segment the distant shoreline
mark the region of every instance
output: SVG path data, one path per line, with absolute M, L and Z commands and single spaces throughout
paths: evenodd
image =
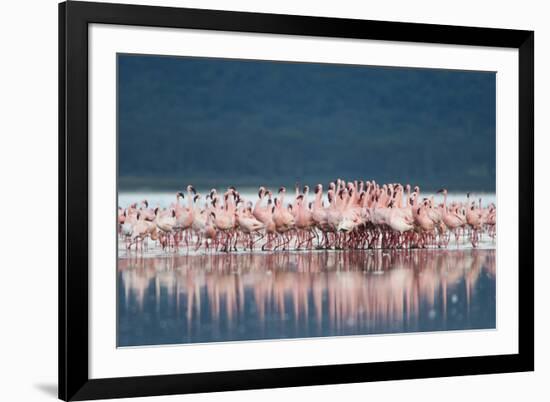
M 207 191 L 213 188 L 219 189 L 225 189 L 230 186 L 234 186 L 239 189 L 253 190 L 257 190 L 259 186 L 266 186 L 276 190 L 283 185 L 288 189 L 293 189 L 297 181 L 300 187 L 306 184 L 311 188 L 317 184 L 321 183 L 326 186 L 329 182 L 333 181 L 337 178 L 309 178 L 298 181 L 289 178 L 281 179 L 277 179 L 258 177 L 247 177 L 243 176 L 239 178 L 224 178 L 216 179 L 195 177 L 186 179 L 170 178 L 126 177 L 119 177 L 117 183 L 119 192 L 159 192 L 182 191 L 189 184 L 193 184 L 198 191 Z M 496 193 L 496 186 L 481 185 L 476 183 L 446 183 L 442 184 L 434 183 L 430 183 L 420 180 L 416 181 L 412 180 L 378 180 L 374 178 L 380 184 L 393 182 L 408 183 L 412 186 L 419 185 L 423 192 L 435 192 L 442 188 L 446 188 L 453 193 L 466 192 L 485 193 L 489 194 Z M 351 177 L 348 175 L 341 175 L 342 178 Z M 363 180 L 370 180 L 367 175 Z

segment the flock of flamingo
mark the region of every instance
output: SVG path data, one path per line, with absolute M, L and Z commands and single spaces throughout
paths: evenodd
M 187 186 L 186 193 L 177 191 L 174 202 L 167 208 L 150 208 L 147 199 L 118 210 L 119 235 L 128 250 L 142 251 L 148 248 L 149 241 L 155 241 L 165 251 L 200 250 L 228 252 L 261 250 L 346 249 L 381 248 L 385 249 L 447 247 L 453 236 L 458 247 L 461 239 L 477 247 L 484 232 L 494 240 L 496 233 L 496 206 L 493 202 L 484 207 L 481 199 L 471 201 L 469 193 L 464 201 L 447 203 L 447 189 L 437 191 L 443 198 L 438 204 L 433 196 L 421 198 L 419 187 L 396 183 L 380 185 L 373 181 L 357 181 L 349 182 L 340 179 L 330 183 L 325 196 L 322 184 L 315 185 L 313 198 L 310 202 L 310 189 L 305 185 L 302 190 L 296 185 L 294 198 L 289 203 L 285 187 L 280 187 L 276 197 L 270 189 L 260 186 L 256 202 L 244 200 L 234 186 L 221 193 L 214 188 L 203 198 L 192 185 Z

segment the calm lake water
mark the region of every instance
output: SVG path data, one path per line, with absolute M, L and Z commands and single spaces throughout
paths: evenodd
M 144 258 L 137 255 L 118 259 L 118 346 L 130 346 L 312 337 L 496 328 L 496 273 L 495 250 L 456 249 L 432 250 L 368 250 L 180 255 Z

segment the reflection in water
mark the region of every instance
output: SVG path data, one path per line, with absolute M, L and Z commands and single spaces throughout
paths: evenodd
M 290 338 L 485 328 L 495 328 L 495 250 L 461 250 L 360 251 L 175 256 L 167 257 L 118 259 L 118 346 L 231 341 L 240 340 Z

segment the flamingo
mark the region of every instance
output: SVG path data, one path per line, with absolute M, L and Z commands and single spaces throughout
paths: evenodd
M 256 243 L 262 241 L 261 250 L 328 248 L 344 249 L 359 248 L 447 247 L 453 233 L 458 247 L 460 238 L 467 228 L 472 247 L 477 247 L 483 233 L 487 232 L 494 241 L 496 234 L 496 205 L 492 203 L 484 207 L 481 197 L 474 202 L 468 192 L 466 202 L 448 202 L 448 192 L 445 187 L 438 191 L 444 199 L 437 205 L 433 194 L 420 198 L 420 187 L 395 183 L 378 184 L 373 180 L 367 181 L 359 180 L 347 181 L 339 178 L 328 184 L 326 195 L 329 203 L 325 206 L 323 185 L 317 184 L 314 188 L 313 201 L 309 199 L 309 185 L 304 185 L 302 189 L 297 185 L 292 199 L 287 200 L 286 187 L 279 188 L 278 197 L 273 199 L 273 193 L 261 185 L 255 203 L 243 196 L 231 185 L 223 194 L 214 188 L 203 198 L 192 185 L 186 186 L 186 191 L 177 192 L 173 203 L 167 208 L 158 207 L 153 210 L 146 199 L 117 209 L 118 232 L 129 251 L 135 243 L 135 249 L 143 252 L 152 241 L 159 242 L 163 249 L 178 251 L 181 239 L 184 235 L 186 251 L 190 251 L 189 240 L 193 239 L 195 251 L 202 247 L 207 250 L 237 251 L 240 247 L 253 251 Z M 187 203 L 180 202 L 187 197 Z
M 236 218 L 237 223 L 243 233 L 248 236 L 249 240 L 249 244 L 250 250 L 253 250 L 254 244 L 253 238 L 253 234 L 258 232 L 266 226 L 264 224 L 252 216 L 252 211 L 250 210 L 245 211 L 241 210 L 237 211 Z M 245 213 L 250 212 L 249 214 Z
M 464 225 L 464 221 L 458 213 L 457 208 L 447 208 L 447 189 L 442 189 L 437 192 L 442 193 L 444 197 L 442 215 L 442 219 L 444 223 L 451 233 L 455 234 L 456 244 L 458 248 L 459 242 L 459 237 L 458 230 Z
M 279 189 L 279 193 L 280 199 L 275 198 L 275 203 L 272 220 L 275 224 L 275 228 L 279 235 L 283 236 L 283 240 L 282 245 L 284 250 L 286 249 L 286 245 L 290 242 L 290 239 L 287 232 L 294 229 L 295 223 L 295 219 L 293 215 L 288 208 L 284 208 L 284 199 L 286 191 L 286 187 L 282 187 Z M 275 248 L 279 247 L 281 245 L 277 245 Z
M 157 228 L 160 230 L 163 235 L 161 239 L 161 244 L 163 249 L 170 246 L 170 238 L 172 235 L 172 231 L 176 223 L 176 214 L 175 210 L 171 209 L 168 214 L 159 214 L 159 208 L 156 208 L 155 211 L 156 220 L 155 220 Z

